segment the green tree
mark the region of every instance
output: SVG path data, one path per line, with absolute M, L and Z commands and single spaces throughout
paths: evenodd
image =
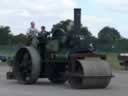
M 62 21 L 61 21 L 58 23 L 53 25 L 52 31 L 54 31 L 56 29 L 61 28 L 66 32 L 72 32 L 73 30 L 73 21 L 69 19 L 68 20 Z M 91 37 L 92 35 L 90 31 L 89 32 L 88 28 L 81 25 L 81 30 L 80 28 L 81 32 L 80 34 L 82 34 L 86 36 L 87 37 Z
M 98 34 L 98 41 L 96 45 L 97 45 L 97 49 L 101 51 L 110 52 L 115 52 L 119 50 L 119 47 L 117 46 L 119 41 L 122 39 L 120 34 L 117 29 L 110 27 L 106 26 L 108 27 L 104 27 Z
M 5 45 L 9 43 L 11 33 L 10 35 L 10 33 L 11 31 L 9 26 L 0 26 L 0 45 Z
M 80 30 L 81 34 L 83 34 L 85 36 L 86 40 L 86 42 L 95 44 L 97 42 L 97 38 L 93 36 L 91 32 L 89 31 L 87 27 L 81 26 L 81 32 Z
M 122 38 L 122 39 L 118 41 L 116 47 L 117 45 L 118 51 L 119 52 L 128 52 L 128 39 L 124 38 Z
M 121 39 L 121 36 L 119 32 L 117 32 L 119 31 L 114 28 L 108 27 L 104 27 L 98 34 L 98 38 L 101 43 L 113 43 Z
M 73 30 L 74 26 L 74 25 L 73 21 L 68 19 L 68 20 L 61 21 L 58 23 L 53 25 L 52 32 L 54 32 L 54 30 L 60 28 L 64 30 L 66 32 L 68 32 L 68 34 L 67 34 L 69 38 L 68 37 L 69 41 L 72 37 L 73 32 L 74 34 L 74 28 Z M 79 34 L 84 36 L 85 40 L 84 44 L 89 43 L 87 44 L 93 43 L 93 44 L 96 42 L 96 38 L 92 36 L 91 32 L 90 32 L 86 26 L 82 26 L 82 23 L 81 26 L 80 33 Z
M 90 31 L 89 31 L 87 27 L 81 27 L 81 33 L 82 33 L 87 37 L 92 37 L 92 35 Z
M 68 32 L 70 28 L 69 29 L 70 24 L 72 28 L 72 25 L 73 21 L 69 19 L 68 19 L 64 21 L 60 21 L 59 23 L 53 25 L 52 31 L 54 31 L 56 29 L 61 28 L 66 32 Z
M 27 36 L 21 33 L 15 36 L 14 35 L 12 39 L 12 43 L 13 45 L 22 44 L 26 44 L 27 40 Z

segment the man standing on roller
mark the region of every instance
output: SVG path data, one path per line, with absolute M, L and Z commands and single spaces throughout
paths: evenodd
M 31 22 L 30 25 L 30 27 L 27 32 L 28 41 L 27 45 L 31 45 L 31 44 L 35 46 L 36 46 L 38 42 L 37 38 L 38 34 L 38 31 L 35 27 L 35 22 Z
M 27 32 L 27 36 L 32 38 L 38 35 L 38 31 L 35 27 L 35 22 L 31 22 L 30 25 L 30 27 Z

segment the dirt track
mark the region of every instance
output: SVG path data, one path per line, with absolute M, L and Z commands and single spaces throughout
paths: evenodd
M 21 85 L 19 84 L 15 81 L 10 81 L 6 80 L 6 76 L 5 75 L 8 70 L 8 67 L 6 66 L 1 65 L 0 68 L 0 96 L 128 96 L 128 72 L 114 72 L 115 78 L 113 78 L 111 84 L 107 87 L 109 88 L 103 89 L 97 89 L 79 90 L 71 89 L 67 84 L 63 85 L 54 85 L 50 83 L 49 82 L 49 81 L 45 79 L 46 80 L 39 80 L 39 82 L 35 85 Z

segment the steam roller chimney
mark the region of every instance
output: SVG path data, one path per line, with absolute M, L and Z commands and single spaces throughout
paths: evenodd
M 80 34 L 81 21 L 81 8 L 75 8 L 74 11 L 74 28 L 75 34 Z

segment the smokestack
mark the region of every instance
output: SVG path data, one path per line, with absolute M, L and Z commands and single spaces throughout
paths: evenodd
M 75 8 L 74 11 L 74 30 L 76 34 L 79 34 L 80 33 L 81 21 L 81 8 Z

